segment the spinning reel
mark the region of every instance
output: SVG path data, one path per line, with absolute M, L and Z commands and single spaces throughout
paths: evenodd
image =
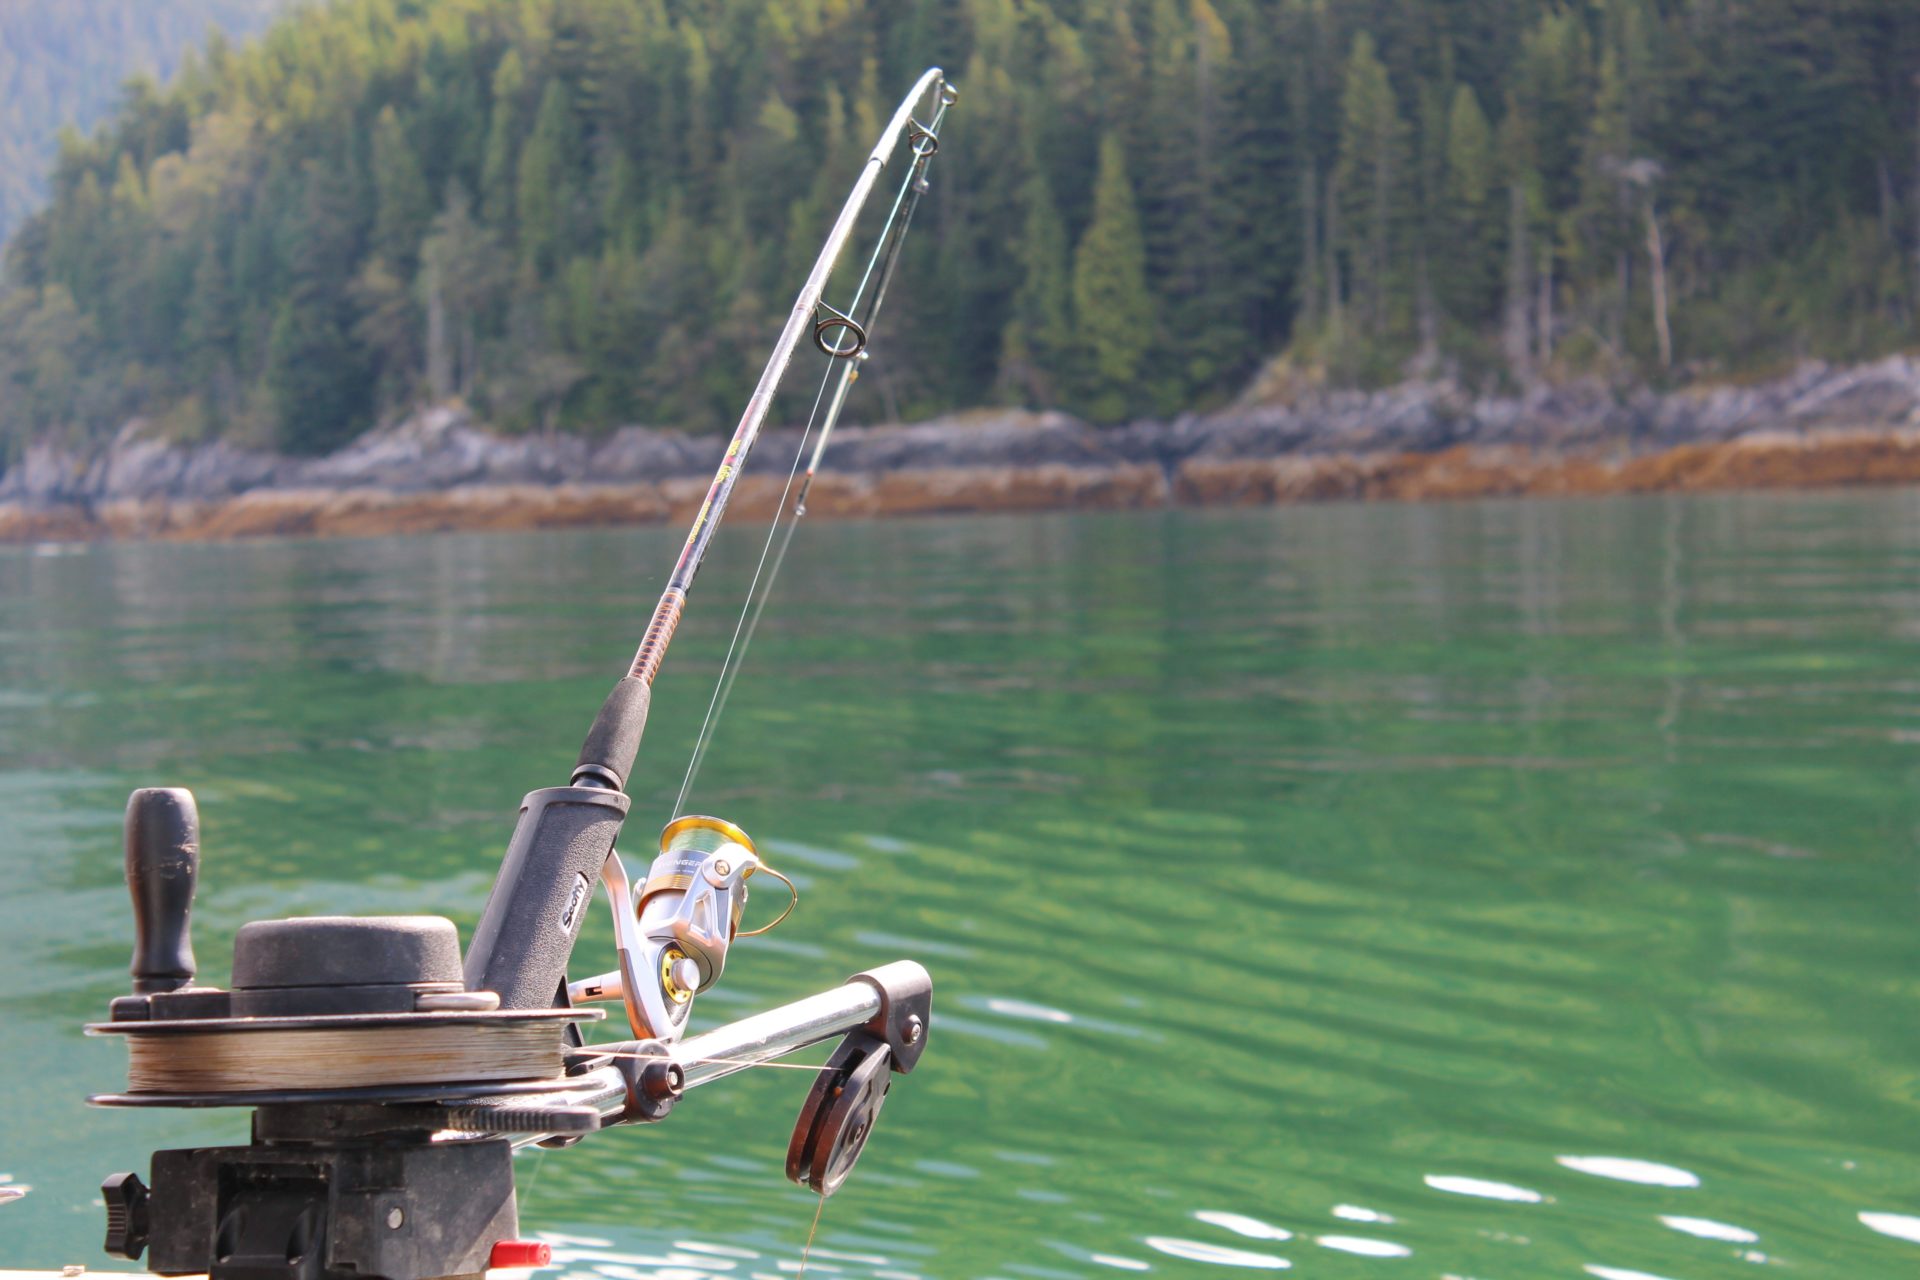
M 670 1042 L 681 1038 L 694 996 L 719 980 L 746 901 L 746 879 L 760 870 L 786 883 L 792 899 L 775 921 L 742 937 L 767 932 L 784 920 L 798 902 L 793 882 L 763 863 L 746 832 L 721 819 L 692 814 L 675 820 L 661 834 L 660 849 L 636 900 L 618 853 L 609 857 L 600 874 L 612 908 L 619 969 L 568 985 L 571 1002 L 622 1001 L 635 1037 Z

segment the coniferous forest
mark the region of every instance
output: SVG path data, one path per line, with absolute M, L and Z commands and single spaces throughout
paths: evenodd
M 53 3 L 48 0 L 13 0 L 0 6 L 0 242 L 29 213 L 45 201 L 45 183 L 61 130 L 77 125 L 84 129 L 113 112 L 126 81 L 168 77 L 184 53 L 203 39 L 211 28 L 246 34 L 262 28 L 289 0 L 86 0 L 82 3 Z
M 626 422 L 729 428 L 835 209 L 893 104 L 925 64 L 944 64 L 962 91 L 874 353 L 885 374 L 868 410 L 908 418 L 985 403 L 1060 406 L 1102 422 L 1220 404 L 1254 380 L 1364 385 L 1442 374 L 1488 390 L 1585 375 L 1626 385 L 1760 374 L 1808 357 L 1860 358 L 1920 343 L 1920 6 L 1906 0 L 745 0 L 340 0 L 298 8 L 252 44 L 212 41 L 162 89 L 135 91 L 109 126 L 61 147 L 47 205 L 10 239 L 0 291 L 0 442 L 102 440 L 138 415 L 170 434 L 318 452 L 422 402 L 459 395 L 502 429 L 599 431 Z

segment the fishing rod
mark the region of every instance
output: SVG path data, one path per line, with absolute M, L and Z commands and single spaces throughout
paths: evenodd
M 630 892 L 618 863 L 607 857 L 629 806 L 624 789 L 646 725 L 653 684 L 681 619 L 689 593 L 796 347 L 810 328 L 817 347 L 842 369 L 820 444 L 824 449 L 891 279 L 906 228 L 938 146 L 938 129 L 955 94 L 938 69 L 931 69 L 902 103 L 865 163 L 791 311 L 723 456 L 627 672 L 608 694 L 583 745 L 568 787 L 531 792 L 466 959 L 468 986 L 500 993 L 503 1009 L 551 1006 L 579 924 L 575 917 L 598 877 L 606 883 L 618 922 L 629 918 L 618 899 Z M 697 926 L 697 917 L 718 921 L 743 903 L 745 879 L 765 865 L 738 839 L 729 858 L 692 833 L 729 834 L 697 825 L 672 831 L 636 897 L 644 922 L 632 953 L 619 941 L 620 979 L 594 983 L 579 996 L 622 999 L 636 1036 L 673 1038 L 685 1024 L 692 996 L 716 980 L 726 958 L 721 933 Z M 882 169 L 904 135 L 912 158 L 887 224 L 848 311 L 867 301 L 863 318 L 823 304 L 825 286 Z M 689 781 L 704 752 L 722 693 L 717 692 L 689 767 Z M 912 108 L 931 98 L 936 111 L 927 125 L 915 120 Z M 799 448 L 803 451 L 822 397 L 818 394 Z M 731 687 L 732 645 L 718 689 Z M 701 874 L 723 864 L 729 869 L 718 877 Z M 758 568 L 748 594 L 751 605 L 760 577 Z
M 910 1071 L 924 1051 L 931 1020 L 931 977 L 906 959 L 858 974 L 828 991 L 690 1036 L 694 998 L 720 980 L 733 942 L 770 929 L 740 930 L 750 878 L 762 872 L 787 884 L 790 913 L 799 895 L 736 824 L 681 811 L 862 362 L 955 92 L 935 67 L 903 99 L 853 183 L 747 403 L 630 664 L 601 705 L 566 784 L 526 794 L 499 871 L 464 955 L 453 922 L 437 916 L 255 920 L 237 931 L 230 990 L 199 984 L 189 930 L 201 859 L 197 802 L 184 788 L 141 788 L 129 798 L 124 835 L 126 874 L 135 909 L 134 984 L 87 1033 L 123 1039 L 129 1051 L 128 1089 L 89 1100 L 113 1107 L 244 1107 L 253 1110 L 247 1146 L 153 1152 L 149 1183 L 129 1172 L 106 1179 L 107 1251 L 164 1275 L 211 1274 L 213 1280 L 436 1280 L 546 1262 L 546 1246 L 520 1239 L 510 1155 L 517 1146 L 568 1146 L 608 1126 L 662 1121 L 689 1090 L 839 1036 L 837 1048 L 816 1072 L 788 1146 L 786 1176 L 826 1198 L 846 1181 L 897 1074 Z M 809 333 L 827 363 L 657 855 L 636 887 L 614 845 L 632 805 L 626 790 L 644 733 L 652 691 L 700 568 L 797 348 Z M 843 307 L 824 300 L 830 281 L 883 170 L 905 149 L 899 185 L 856 287 Z M 613 911 L 615 969 L 570 983 L 566 971 L 598 885 Z M 606 1018 L 596 1001 L 622 1005 L 632 1039 L 590 1044 L 581 1029 Z
M 675 804 L 674 815 L 681 814 L 737 675 L 800 520 L 805 516 L 812 486 L 849 392 L 869 354 L 864 345 L 891 282 L 912 217 L 927 186 L 925 171 L 939 147 L 939 129 L 954 98 L 950 89 L 943 91 L 931 125 L 922 126 L 910 118 L 908 126 L 914 162 L 897 194 L 887 225 L 855 293 L 849 312 L 865 308 L 847 343 L 821 346 L 841 361 L 834 391 L 791 508 L 784 504 L 793 482 L 791 472 L 746 595 Z M 795 456 L 795 468 L 806 451 L 805 431 Z M 778 549 L 768 570 L 768 556 L 778 537 Z M 835 313 L 843 321 L 847 313 Z

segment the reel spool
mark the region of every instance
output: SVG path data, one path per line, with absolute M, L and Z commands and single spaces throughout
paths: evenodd
M 88 1034 L 124 1036 L 129 1048 L 129 1093 L 99 1100 L 150 1105 L 202 1105 L 229 1095 L 332 1094 L 353 1090 L 414 1088 L 445 1097 L 446 1086 L 545 1080 L 563 1073 L 563 1035 L 569 1025 L 600 1015 L 576 1010 L 498 1010 L 498 996 L 463 989 L 456 928 L 444 917 L 416 916 L 383 918 L 322 917 L 251 922 L 236 937 L 231 991 L 186 985 L 114 1001 L 111 1021 L 87 1027 Z

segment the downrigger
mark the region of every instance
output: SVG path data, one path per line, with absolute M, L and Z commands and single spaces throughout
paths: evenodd
M 637 886 L 615 846 L 631 804 L 625 789 L 641 740 L 654 683 L 701 563 L 796 347 L 809 335 L 826 360 L 814 413 L 827 406 L 796 502 L 787 503 L 815 424 L 810 418 L 760 560 L 790 539 L 822 452 L 857 372 L 955 93 L 938 69 L 928 70 L 898 109 L 864 166 L 804 286 L 730 442 L 630 667 L 603 703 L 566 785 L 528 793 L 495 883 L 463 955 L 453 922 L 437 916 L 264 919 L 237 931 L 229 989 L 200 985 L 188 927 L 201 856 L 195 799 L 178 787 L 135 790 L 126 809 L 125 860 L 136 920 L 132 987 L 88 1033 L 124 1040 L 130 1058 L 127 1090 L 90 1099 L 114 1107 L 247 1107 L 253 1112 L 246 1146 L 155 1151 L 147 1178 L 122 1172 L 105 1179 L 106 1251 L 165 1275 L 211 1274 L 214 1280 L 432 1280 L 545 1262 L 546 1247 L 520 1238 L 511 1154 L 520 1145 L 568 1146 L 607 1127 L 663 1121 L 690 1089 L 838 1036 L 839 1044 L 812 1082 L 788 1147 L 786 1175 L 824 1197 L 842 1185 L 865 1145 L 895 1074 L 911 1071 L 926 1046 L 932 999 L 928 972 L 906 959 L 859 974 L 822 993 L 694 1035 L 688 1029 L 694 1003 L 722 977 L 754 876 L 776 876 L 743 830 L 717 817 L 675 815 Z M 906 172 L 849 304 L 834 308 L 822 294 L 871 190 L 904 139 Z M 569 981 L 574 943 L 600 887 L 613 910 L 616 964 L 606 972 Z M 687 778 L 689 783 L 763 600 L 751 588 Z M 607 1016 L 600 1003 L 620 1005 L 632 1038 L 595 1043 L 584 1030 Z

